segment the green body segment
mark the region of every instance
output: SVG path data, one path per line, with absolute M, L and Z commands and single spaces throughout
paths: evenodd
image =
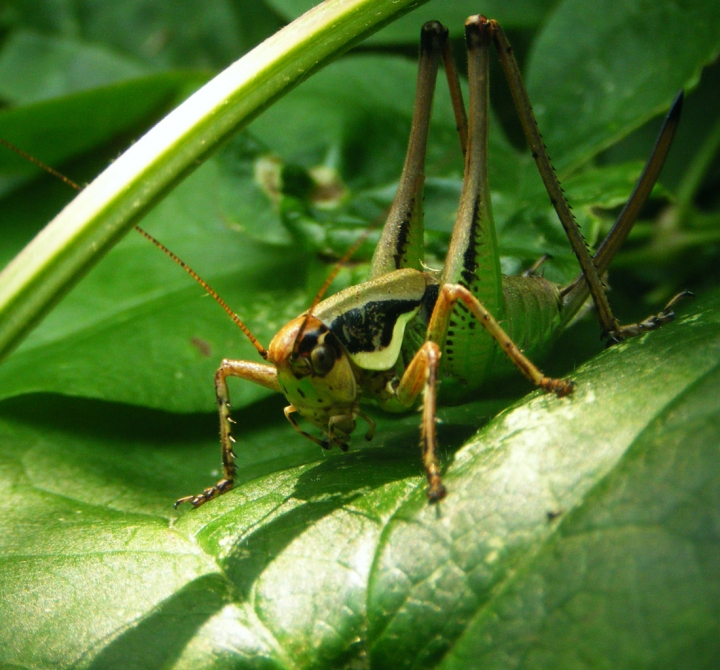
M 567 323 L 560 294 L 560 287 L 542 278 L 518 276 L 502 276 L 502 287 L 501 324 L 514 343 L 533 361 L 541 361 L 547 354 Z M 446 368 L 448 355 L 444 355 L 442 362 L 443 377 L 439 393 L 443 403 L 449 405 L 462 403 L 484 386 L 517 373 L 516 367 L 484 329 L 472 321 L 467 319 L 470 336 L 464 340 L 468 346 L 487 355 L 485 359 L 469 350 L 465 356 L 466 368 Z
M 499 322 L 504 319 L 499 253 L 490 198 L 488 167 L 488 50 L 469 49 L 468 78 L 476 84 L 469 100 L 469 122 L 463 185 L 458 212 L 441 280 L 441 284 L 461 284 L 467 288 Z M 442 379 L 450 378 L 475 389 L 490 375 L 496 357 L 497 346 L 463 304 L 457 304 L 453 312 L 445 342 L 440 343 L 442 350 Z
M 541 358 L 553 344 L 567 322 L 567 314 L 562 302 L 559 286 L 540 277 L 510 276 L 503 276 L 503 304 L 504 318 L 503 325 L 510 338 L 529 356 Z M 499 363 L 507 363 L 506 358 L 502 357 Z M 503 368 L 496 365 L 494 370 Z
M 394 369 L 399 357 L 407 325 L 417 315 L 425 300 L 429 278 L 425 273 L 408 268 L 392 272 L 354 287 L 349 288 L 322 302 L 315 309 L 314 316 L 324 323 L 338 338 L 355 364 L 362 370 L 379 371 Z

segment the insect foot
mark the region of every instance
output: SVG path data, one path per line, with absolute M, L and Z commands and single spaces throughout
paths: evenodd
M 210 500 L 225 493 L 233 488 L 233 480 L 223 479 L 218 482 L 215 486 L 207 488 L 200 494 L 183 497 L 175 501 L 174 508 L 177 509 L 179 505 L 188 502 L 195 508 L 199 507 Z
M 575 383 L 571 380 L 548 378 L 550 377 L 545 377 L 540 381 L 539 386 L 545 391 L 555 393 L 560 398 L 567 396 L 574 392 L 575 388 Z
M 427 495 L 428 499 L 431 504 L 438 503 L 447 496 L 447 490 L 438 477 L 438 481 L 429 485 L 427 491 Z
M 655 330 L 668 323 L 672 322 L 675 318 L 676 314 L 673 308 L 681 299 L 695 297 L 691 291 L 684 290 L 672 298 L 661 312 L 655 315 L 649 317 L 643 321 L 638 323 L 619 326 L 613 331 L 607 331 L 602 334 L 603 339 L 607 339 L 608 346 L 615 344 L 649 331 Z

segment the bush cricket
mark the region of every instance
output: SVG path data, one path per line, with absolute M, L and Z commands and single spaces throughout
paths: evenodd
M 465 32 L 468 60 L 469 108 L 466 112 L 446 28 L 434 21 L 422 27 L 415 106 L 409 143 L 400 182 L 371 263 L 370 280 L 322 300 L 325 285 L 309 309 L 282 328 L 266 349 L 209 285 L 175 255 L 142 229 L 137 229 L 193 276 L 220 304 L 250 340 L 265 363 L 225 359 L 214 375 L 220 421 L 222 478 L 199 494 L 179 498 L 174 506 L 187 502 L 196 507 L 232 489 L 236 472 L 227 377 L 238 377 L 284 394 L 290 404 L 285 409 L 286 418 L 297 431 L 326 450 L 336 446 L 346 451 L 358 418 L 368 423 L 367 439 L 373 438 L 374 422 L 360 407 L 361 402 L 371 402 L 390 412 L 409 411 L 422 404 L 421 447 L 429 501 L 437 502 L 446 496 L 438 462 L 435 429 L 436 402 L 458 403 L 473 395 L 483 384 L 515 367 L 536 386 L 561 398 L 573 392 L 573 381 L 546 377 L 529 359 L 542 356 L 591 296 L 596 308 L 603 335 L 612 344 L 658 327 L 674 319 L 673 305 L 688 292 L 677 295 L 661 312 L 635 324 L 621 325 L 610 308 L 602 279 L 656 182 L 670 148 L 682 108 L 682 92 L 671 107 L 651 155 L 628 202 L 594 255 L 590 254 L 553 169 L 542 139 L 512 50 L 498 23 L 477 15 L 466 20 Z M 528 144 L 551 201 L 579 263 L 582 274 L 564 287 L 534 275 L 502 276 L 491 207 L 488 174 L 488 66 L 491 43 L 497 51 Z M 461 199 L 443 271 L 426 270 L 423 265 L 423 211 L 424 165 L 435 85 L 441 60 L 444 66 L 465 163 Z M 296 413 L 322 431 L 322 439 L 309 434 L 297 422 Z

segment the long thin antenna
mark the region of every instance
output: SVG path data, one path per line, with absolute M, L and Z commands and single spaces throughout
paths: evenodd
M 342 268 L 357 251 L 367 239 L 369 235 L 376 226 L 370 224 L 337 262 L 319 290 L 316 294 L 309 308 L 306 313 L 305 318 L 296 336 L 293 351 L 297 351 L 298 344 L 301 340 L 306 328 L 308 321 L 312 315 L 314 309 L 319 303 Z
M 23 158 L 39 167 L 60 180 L 70 187 L 77 191 L 82 191 L 82 187 L 64 175 L 30 154 L 24 151 L 10 142 L 0 137 L 0 143 Z
M 243 322 L 232 310 L 213 288 L 204 280 L 189 266 L 176 255 L 146 231 L 135 224 L 135 230 L 141 234 L 159 249 L 179 265 L 183 269 L 199 284 L 208 292 L 230 317 L 248 338 L 263 359 L 267 359 L 268 354 L 267 350 L 263 347 Z
M 148 240 L 176 263 L 192 277 L 224 310 L 248 338 L 263 359 L 267 359 L 268 353 L 243 322 L 211 286 L 197 274 L 194 270 L 160 242 L 139 226 L 135 225 L 135 230 Z M 83 190 L 79 185 L 58 171 L 1 137 L 0 143 L 30 162 L 57 178 L 70 187 L 79 192 Z

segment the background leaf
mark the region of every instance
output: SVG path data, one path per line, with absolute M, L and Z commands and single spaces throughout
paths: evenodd
M 720 49 L 720 40 L 713 27 L 720 18 L 720 9 L 715 3 L 687 0 L 681 4 L 638 1 L 596 4 L 577 1 L 560 3 L 534 44 L 528 59 L 528 87 L 540 127 L 545 128 L 544 137 L 556 158 L 557 167 L 562 171 L 576 166 L 619 139 L 669 105 L 681 87 L 694 88 L 699 78 L 702 65 L 715 59 Z M 583 32 L 583 39 L 568 39 L 580 25 L 591 25 L 593 29 Z M 559 121 L 569 116 L 578 119 L 571 130 Z M 685 27 L 682 31 L 668 31 L 666 27 L 681 24 Z M 658 43 L 657 34 L 670 33 Z M 654 55 L 647 59 L 648 50 Z
M 439 435 L 450 496 L 438 507 L 427 506 L 418 448 L 418 417 L 375 414 L 379 434 L 368 446 L 355 439 L 349 454 L 324 453 L 291 430 L 282 414 L 283 400 L 259 388 L 231 381 L 239 470 L 237 489 L 199 510 L 173 512 L 172 501 L 215 482 L 219 464 L 212 374 L 222 356 L 255 360 L 254 350 L 196 285 L 138 235 L 125 238 L 0 367 L 0 613 L 0 663 L 12 667 L 176 668 L 505 667 L 716 667 L 720 596 L 717 523 L 719 467 L 718 164 L 710 159 L 696 177 L 688 177 L 701 151 L 712 153 L 719 67 L 712 64 L 688 99 L 677 143 L 662 181 L 610 278 L 613 304 L 625 321 L 655 312 L 680 287 L 700 294 L 673 325 L 594 356 L 602 347 L 592 316 L 565 333 L 545 370 L 576 379 L 576 395 L 562 400 L 528 392 L 523 379 L 488 389 L 487 397 L 440 411 Z M 588 241 L 603 235 L 630 191 L 657 131 L 657 117 L 680 87 L 691 87 L 718 51 L 717 3 L 617 3 L 603 12 L 586 0 L 490 4 L 433 0 L 311 78 L 272 107 L 164 199 L 142 224 L 217 288 L 266 345 L 281 325 L 307 307 L 336 255 L 392 201 L 409 131 L 418 29 L 426 18 L 446 20 L 458 38 L 464 16 L 479 11 L 502 20 L 525 71 L 543 133 Z M 285 0 L 182 3 L 17 0 L 0 14 L 0 134 L 84 183 L 165 111 L 223 66 L 311 4 Z M 505 271 L 518 272 L 547 251 L 546 277 L 565 281 L 577 271 L 518 130 L 499 70 L 492 71 L 491 188 Z M 10 154 L 0 153 L 0 260 L 11 258 L 73 194 Z M 426 196 L 428 264 L 440 265 L 457 205 L 462 169 L 449 102 L 441 83 L 434 107 Z M 343 272 L 338 284 L 358 281 L 365 270 L 361 262 Z M 331 185 L 329 201 L 317 198 L 318 178 Z

